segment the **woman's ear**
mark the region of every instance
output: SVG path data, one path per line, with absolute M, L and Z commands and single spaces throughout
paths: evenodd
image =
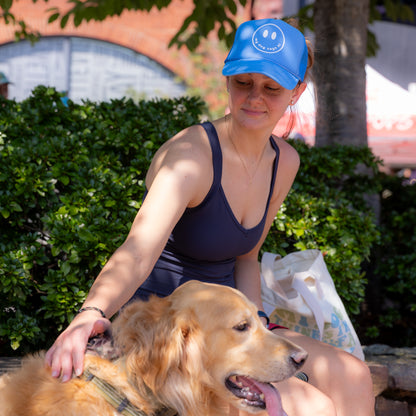
M 292 92 L 292 96 L 290 102 L 291 105 L 294 105 L 299 99 L 302 94 L 305 90 L 307 86 L 307 83 L 303 82 L 301 82 L 296 86 Z

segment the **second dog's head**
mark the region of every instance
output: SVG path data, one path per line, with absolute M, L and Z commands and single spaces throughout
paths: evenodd
M 213 414 L 213 407 L 225 402 L 254 414 L 268 407 L 279 406 L 280 400 L 277 393 L 270 383 L 280 381 L 293 375 L 303 363 L 307 355 L 304 350 L 267 330 L 258 317 L 256 307 L 241 292 L 228 287 L 191 281 L 181 286 L 171 295 L 165 298 L 152 297 L 148 302 L 135 302 L 127 306 L 114 323 L 114 337 L 126 359 L 126 365 L 130 380 L 140 389 L 149 388 L 158 400 L 165 405 L 174 408 L 182 415 L 204 414 L 203 406 L 207 407 L 207 414 Z M 274 415 L 272 408 L 268 408 L 269 414 Z

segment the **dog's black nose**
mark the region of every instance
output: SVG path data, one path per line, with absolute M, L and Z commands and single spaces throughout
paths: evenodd
M 290 359 L 292 363 L 295 367 L 297 369 L 303 366 L 308 356 L 308 353 L 304 350 L 296 350 L 298 351 L 293 351 L 290 356 Z

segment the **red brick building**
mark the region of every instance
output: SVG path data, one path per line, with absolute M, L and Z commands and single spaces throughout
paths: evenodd
M 34 3 L 30 0 L 20 0 L 14 2 L 12 10 L 17 20 L 23 19 L 31 30 L 37 31 L 43 36 L 72 36 L 96 39 L 120 45 L 140 53 L 158 62 L 173 72 L 177 73 L 185 78 L 189 75 L 190 67 L 186 51 L 179 53 L 174 49 L 168 49 L 167 45 L 179 28 L 184 19 L 192 9 L 192 0 L 174 0 L 170 6 L 160 11 L 154 8 L 149 12 L 133 11 L 124 11 L 121 16 L 110 17 L 101 22 L 84 22 L 76 28 L 71 19 L 63 30 L 58 21 L 48 24 L 48 17 L 52 14 L 49 9 L 56 7 L 64 11 L 68 0 L 51 0 L 47 2 L 41 1 Z M 15 28 L 12 24 L 0 28 L 0 45 L 14 41 L 14 34 Z

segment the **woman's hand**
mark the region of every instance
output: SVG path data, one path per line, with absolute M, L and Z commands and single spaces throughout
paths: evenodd
M 51 368 L 52 377 L 56 378 L 61 377 L 62 383 L 70 380 L 74 371 L 77 376 L 81 375 L 83 371 L 85 350 L 87 345 L 88 339 L 99 334 L 110 328 L 111 322 L 107 319 L 103 318 L 95 311 L 86 311 L 76 316 L 66 330 L 61 333 L 52 346 L 47 352 L 45 358 L 45 364 Z

